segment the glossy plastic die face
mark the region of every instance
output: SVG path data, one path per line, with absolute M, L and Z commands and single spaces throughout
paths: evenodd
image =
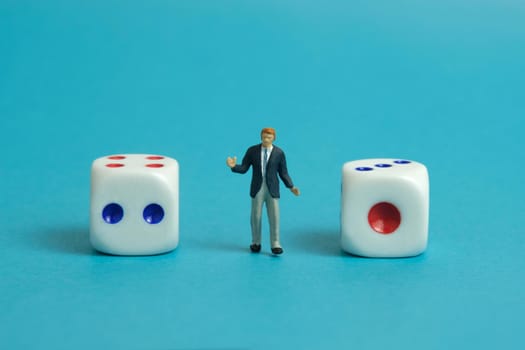
M 142 154 L 123 154 L 98 158 L 92 163 L 91 176 L 90 241 L 95 249 L 105 253 L 119 255 L 148 255 L 164 253 L 176 249 L 179 239 L 179 165 L 175 159 L 163 156 Z
M 398 159 L 367 159 L 348 162 L 344 164 L 342 173 L 341 234 L 341 245 L 343 250 L 351 254 L 368 257 L 406 257 L 418 255 L 426 250 L 428 237 L 429 197 L 429 182 L 427 169 L 423 164 L 413 161 Z

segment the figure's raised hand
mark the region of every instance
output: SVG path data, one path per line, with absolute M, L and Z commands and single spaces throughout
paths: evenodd
M 231 168 L 235 167 L 237 161 L 237 157 L 235 155 L 232 159 L 232 157 L 228 157 L 226 160 L 226 162 L 227 166 Z
M 297 187 L 293 187 L 292 189 L 291 187 L 291 191 L 294 195 L 299 196 L 300 194 L 300 192 L 298 188 Z

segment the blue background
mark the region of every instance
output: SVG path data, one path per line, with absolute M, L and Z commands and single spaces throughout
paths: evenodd
M 523 138 L 525 103 L 525 4 L 519 0 L 365 1 L 40 1 L 0 1 L 0 217 L 0 347 L 4 349 L 34 348 L 47 349 L 207 349 L 326 348 L 465 349 L 517 348 L 523 344 L 525 255 Z M 181 242 L 174 253 L 151 257 L 114 257 L 95 253 L 88 243 L 90 162 L 106 154 L 145 152 L 175 157 L 181 165 Z M 375 157 L 396 157 L 418 160 L 428 166 L 431 184 L 429 247 L 425 254 L 411 259 L 364 259 L 342 254 L 339 244 L 340 172 L 344 161 Z M 264 254 L 249 254 L 249 175 L 232 174 L 224 163 L 228 154 L 242 157 L 247 147 L 259 142 L 259 130 L 267 125 L 277 128 L 277 145 L 286 151 L 290 174 L 302 193 L 299 198 L 284 190 L 281 202 L 283 257 L 274 258 L 263 245 Z

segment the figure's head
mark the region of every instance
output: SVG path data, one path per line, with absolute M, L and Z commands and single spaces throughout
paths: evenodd
M 276 137 L 276 133 L 274 128 L 268 128 L 263 128 L 261 131 L 261 138 L 262 144 L 264 147 L 268 147 L 271 146 Z

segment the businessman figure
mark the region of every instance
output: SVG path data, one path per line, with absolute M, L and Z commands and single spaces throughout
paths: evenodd
M 276 134 L 274 128 L 265 128 L 261 130 L 261 143 L 250 147 L 247 151 L 240 165 L 236 164 L 237 158 L 228 157 L 226 161 L 227 166 L 231 168 L 232 172 L 244 174 L 252 166 L 252 176 L 250 192 L 251 199 L 251 219 L 252 241 L 249 249 L 254 253 L 258 253 L 261 249 L 261 231 L 262 211 L 263 203 L 267 204 L 266 205 L 270 228 L 271 249 L 272 253 L 278 255 L 284 253 L 280 244 L 279 221 L 279 209 L 278 200 L 280 196 L 278 174 L 286 187 L 297 196 L 301 193 L 294 185 L 288 174 L 285 155 L 283 151 L 273 144 Z

